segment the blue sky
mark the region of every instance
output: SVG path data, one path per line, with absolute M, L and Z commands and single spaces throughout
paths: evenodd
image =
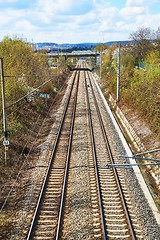
M 6 36 L 12 37 L 16 35 L 32 42 L 47 42 L 68 43 L 91 42 L 104 42 L 118 40 L 127 40 L 130 34 L 135 31 L 140 27 L 148 27 L 152 30 L 157 30 L 160 25 L 160 0 L 154 0 L 150 1 L 146 0 L 4 0 L 0 0 L 0 41 Z

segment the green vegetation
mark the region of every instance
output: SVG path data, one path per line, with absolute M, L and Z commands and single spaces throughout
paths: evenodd
M 41 53 L 35 53 L 30 45 L 26 42 L 17 38 L 12 39 L 7 37 L 0 43 L 0 56 L 3 60 L 3 64 L 5 79 L 6 107 L 7 121 L 9 137 L 10 143 L 11 143 L 9 152 L 10 154 L 9 158 L 12 159 L 12 164 L 14 165 L 16 161 L 17 154 L 23 147 L 24 142 L 24 138 L 30 136 L 31 138 L 28 145 L 26 149 L 30 147 L 34 138 L 40 127 L 44 117 L 47 113 L 51 104 L 61 85 L 62 81 L 62 76 L 64 73 L 64 67 L 61 66 L 61 71 L 58 78 L 57 73 L 58 75 L 57 69 L 48 67 L 48 63 L 47 54 Z M 1 141 L 0 150 L 0 164 L 4 164 L 4 148 L 2 144 L 3 131 L 2 120 L 2 113 L 0 119 L 1 123 L 0 128 L 0 137 Z M 38 96 L 38 93 L 44 93 L 49 95 L 49 99 L 45 99 Z M 0 105 L 2 110 L 1 83 L 0 85 Z M 36 89 L 36 88 L 40 89 L 36 91 L 33 94 L 29 95 L 28 94 Z M 34 125 L 38 118 L 39 121 L 35 127 Z M 47 84 L 40 88 L 39 88 L 42 85 L 47 82 Z M 24 100 L 19 101 L 22 97 Z M 13 104 L 18 101 L 19 103 Z
M 37 109 L 42 106 L 43 100 L 36 97 L 37 92 L 33 95 L 27 97 L 22 101 L 14 106 L 10 107 L 11 105 L 48 80 L 53 78 L 53 72 L 48 68 L 47 61 L 47 55 L 42 54 L 38 53 L 34 53 L 30 45 L 22 40 L 16 38 L 12 39 L 6 37 L 0 44 L 0 56 L 3 60 L 4 73 L 5 77 L 5 88 L 6 98 L 7 116 L 7 120 L 8 130 L 11 140 L 11 148 L 14 141 L 12 138 L 16 135 L 16 139 L 20 135 L 25 134 L 25 119 L 31 120 L 28 114 L 27 109 L 32 109 L 32 111 L 36 113 Z M 53 96 L 54 94 L 53 87 L 53 81 L 48 84 L 48 92 Z M 0 105 L 2 100 L 1 93 L 1 88 L 0 91 Z M 1 123 L 0 131 L 3 132 Z M 0 157 L 3 158 L 3 150 Z M 2 117 L 1 122 L 2 124 Z M 23 105 L 23 107 L 20 106 Z
M 44 99 L 36 96 L 40 92 L 45 93 L 50 95 L 50 100 L 48 100 L 48 104 L 53 99 L 56 93 L 60 87 L 62 82 L 62 75 L 64 76 L 65 67 L 61 60 L 59 63 L 61 69 L 58 73 L 57 68 L 50 68 L 48 65 L 48 57 L 46 52 L 41 52 L 35 53 L 30 45 L 26 42 L 20 39 L 16 38 L 10 38 L 6 37 L 0 44 L 0 56 L 3 60 L 4 73 L 5 77 L 5 85 L 7 112 L 8 127 L 9 133 L 13 136 L 15 131 L 24 129 L 23 121 L 24 122 L 27 113 L 27 109 L 37 112 L 37 113 L 41 111 L 44 105 Z M 14 106 L 13 103 L 14 103 L 32 91 L 40 86 L 46 82 L 49 82 L 33 94 L 28 96 L 24 99 Z M 2 110 L 1 84 L 0 85 L 0 104 Z M 0 132 L 2 135 L 2 114 L 1 119 Z M 29 119 L 32 120 L 32 114 Z
M 9 149 L 6 155 L 8 159 L 5 159 L 3 140 L 2 99 L 1 92 L 1 83 L 0 86 L 0 106 L 1 110 L 0 121 L 0 200 L 0 210 L 5 201 L 5 205 L 0 215 L 0 238 L 7 239 L 15 220 L 14 219 L 17 209 L 17 203 L 20 205 L 25 193 L 25 186 L 30 183 L 22 184 L 21 178 L 24 173 L 34 165 L 34 160 L 38 158 L 36 154 L 41 150 L 37 147 L 44 141 L 50 130 L 50 127 L 54 120 L 52 114 L 55 107 L 55 100 L 58 101 L 56 97 L 65 81 L 66 77 L 64 73 L 65 67 L 61 60 L 59 63 L 60 71 L 55 67 L 49 67 L 47 54 L 43 52 L 35 53 L 30 45 L 26 42 L 17 38 L 12 39 L 7 37 L 0 43 L 0 56 L 3 60 L 4 76 L 6 100 L 6 108 L 7 122 L 8 138 L 10 142 Z M 46 98 L 42 97 L 42 95 L 49 96 Z M 12 193 L 8 195 L 10 192 L 13 186 Z M 24 180 L 29 182 L 29 179 Z
M 132 44 L 127 46 L 121 46 L 120 55 L 120 100 L 117 104 L 121 107 L 122 106 L 128 107 L 130 109 L 137 109 L 140 117 L 141 115 L 143 119 L 145 119 L 148 125 L 154 134 L 160 140 L 160 33 L 160 28 L 151 37 L 151 33 L 150 29 L 143 28 L 131 34 Z M 108 100 L 110 93 L 116 100 L 117 86 L 118 52 L 118 46 L 114 45 L 104 50 L 102 54 L 102 72 L 101 87 L 105 95 Z M 156 167 L 152 167 L 148 168 L 142 168 L 141 170 L 147 184 L 159 209 L 160 207 L 159 194 L 159 190 L 154 178 L 153 174 L 158 171 Z M 159 158 L 158 153 L 156 156 L 155 158 Z M 99 68 L 98 73 L 99 75 Z
M 134 46 L 121 46 L 121 62 L 120 66 L 121 70 L 120 98 L 120 104 L 123 103 L 131 107 L 138 109 L 141 114 L 147 120 L 150 125 L 151 129 L 160 137 L 160 48 L 159 41 L 157 40 L 150 42 L 147 37 L 147 32 L 150 36 L 151 32 L 147 29 L 141 29 L 132 34 L 136 40 Z M 103 51 L 102 62 L 102 86 L 107 96 L 111 93 L 112 95 L 116 96 L 117 66 L 117 46 L 107 47 L 107 50 Z M 144 68 L 137 68 L 139 61 Z M 140 56 L 136 55 L 140 51 Z M 145 51 L 141 51 L 145 49 Z

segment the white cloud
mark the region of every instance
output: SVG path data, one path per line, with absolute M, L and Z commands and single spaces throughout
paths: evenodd
M 142 15 L 137 16 L 136 23 L 137 26 L 142 26 L 151 28 L 153 30 L 159 29 L 158 28 L 160 25 L 160 13 L 155 15 L 148 14 L 144 16 Z M 157 23 L 157 25 L 155 28 L 155 23 Z
M 11 32 L 17 34 L 17 32 L 37 41 L 77 42 L 86 41 L 91 41 L 96 42 L 105 40 L 105 41 L 121 39 L 127 39 L 132 31 L 145 24 L 153 29 L 158 28 L 160 16 L 159 14 L 151 14 L 150 10 L 150 6 L 154 7 L 154 3 L 160 0 L 153 0 L 151 3 L 146 0 L 126 0 L 126 2 L 122 8 L 114 6 L 109 0 L 37 0 L 33 0 L 33 4 L 25 4 L 17 5 L 20 0 L 6 0 L 7 4 L 12 3 L 10 9 L 6 7 L 0 10 L 0 22 L 1 26 L 0 33 L 0 37 L 3 38 L 5 33 Z M 13 2 L 17 2 L 17 4 L 13 4 Z M 4 7 L 4 0 L 3 5 Z
M 62 14 L 71 15 L 83 14 L 87 12 L 91 9 L 92 5 L 92 1 L 90 0 L 82 0 L 78 1 L 72 0 L 44 0 L 37 0 L 37 9 L 45 14 L 48 14 L 49 16 Z
M 120 13 L 122 17 L 132 17 L 132 16 L 136 17 L 137 15 L 146 14 L 148 10 L 146 7 L 140 6 L 139 7 L 137 6 L 135 7 L 126 7 L 121 10 Z
M 53 0 L 48 0 L 42 1 L 44 0 L 38 0 L 37 3 L 37 5 L 40 11 L 44 13 L 46 13 L 50 15 L 50 14 L 63 13 L 66 9 L 66 7 L 70 5 L 69 2 L 70 4 L 70 0 L 62 1 L 64 0 L 57 0 L 51 1 Z
M 146 0 L 127 0 L 126 3 L 126 7 L 132 7 L 139 6 L 143 6 L 148 5 L 148 1 Z
M 6 9 L 8 10 L 5 10 L 1 12 L 0 13 L 0 19 L 1 29 L 2 27 L 7 25 L 8 27 L 8 24 L 11 24 L 11 26 L 15 23 L 16 23 L 17 20 L 22 18 L 25 14 L 26 13 L 22 10 Z
M 26 31 L 24 32 L 28 32 L 36 30 L 36 27 L 30 23 L 31 22 L 25 19 L 18 21 L 15 23 L 14 30 L 19 32 L 20 31 L 23 29 Z
M 95 1 L 95 10 L 97 18 L 99 22 L 99 25 L 100 31 L 105 31 L 107 30 L 115 27 L 115 23 L 119 18 L 120 17 L 118 8 L 115 7 L 110 5 L 110 4 L 103 1 L 99 2 L 100 1 Z
M 6 15 L 6 14 L 2 12 L 0 15 L 0 22 L 1 28 L 8 23 L 9 23 L 10 20 L 12 20 L 12 17 L 8 15 Z
M 146 0 L 127 0 L 125 5 L 120 11 L 120 15 L 121 13 L 122 18 L 127 19 L 127 20 L 131 18 L 134 19 L 139 15 L 143 15 L 147 13 L 148 11 L 148 5 Z

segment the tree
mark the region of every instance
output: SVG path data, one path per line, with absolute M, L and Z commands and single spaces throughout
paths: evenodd
M 48 66 L 47 61 L 47 55 L 44 54 L 34 53 L 32 48 L 28 43 L 23 41 L 16 38 L 11 39 L 7 37 L 0 43 L 0 55 L 3 59 L 5 76 L 16 76 L 11 78 L 6 78 L 6 86 L 7 96 L 12 102 L 12 97 L 15 100 L 25 93 L 27 90 L 27 93 L 30 89 L 35 88 L 40 85 L 45 81 L 49 80 L 51 78 L 48 76 L 52 75 L 51 70 Z
M 155 37 L 156 47 L 160 52 L 160 26 L 155 33 Z
M 149 65 L 155 68 L 157 66 L 158 67 L 160 65 L 159 52 L 158 50 L 153 50 L 155 51 L 150 51 L 147 55 L 144 62 L 147 64 L 151 64 Z
M 53 73 L 51 69 L 49 69 L 47 62 L 47 54 L 34 53 L 34 52 L 30 45 L 25 41 L 14 38 L 13 39 L 6 37 L 0 44 L 0 55 L 3 59 L 5 81 L 6 103 L 7 107 L 11 105 L 15 102 L 23 97 L 34 89 L 40 86 L 45 82 L 51 79 Z M 21 111 L 21 118 L 19 112 L 15 110 L 16 106 L 12 109 L 13 107 L 7 109 L 7 113 L 8 117 L 9 127 L 12 128 L 11 125 L 15 128 L 23 124 L 22 118 L 25 118 L 26 110 Z M 32 108 L 32 105 L 35 105 L 35 109 L 42 105 L 41 104 L 43 100 L 36 98 L 34 102 L 31 102 L 29 98 L 25 98 L 24 101 L 28 102 L 23 105 L 27 105 L 26 106 Z M 49 82 L 47 86 L 50 93 L 54 95 L 53 83 Z M 1 105 L 1 91 L 0 92 L 0 107 Z M 0 121 L 2 122 L 1 116 Z M 30 104 L 29 106 L 26 104 Z M 0 89 L 1 90 L 1 85 Z
M 94 49 L 94 51 L 101 52 L 102 52 L 109 47 L 105 44 L 101 44 L 97 45 Z
M 130 34 L 130 38 L 133 42 L 134 47 L 133 48 L 135 56 L 138 60 L 144 60 L 144 59 L 146 55 L 153 47 L 152 41 L 154 40 L 154 35 L 150 28 L 146 28 L 142 27 L 143 28 L 139 28 L 137 31 Z

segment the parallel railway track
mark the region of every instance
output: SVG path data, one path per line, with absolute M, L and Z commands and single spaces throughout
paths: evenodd
M 101 148 L 95 146 L 100 145 L 95 141 L 99 139 L 94 136 L 93 142 L 94 140 L 94 149 L 96 157 L 96 165 L 99 178 L 99 185 L 98 187 L 101 191 L 101 197 L 100 201 L 102 202 L 105 226 L 105 232 L 104 239 L 142 239 L 140 228 L 133 223 L 132 219 L 133 218 L 136 222 L 136 214 L 131 218 L 131 215 L 133 215 L 129 209 L 128 205 L 131 205 L 131 202 L 129 201 L 129 197 L 127 193 L 127 189 L 125 189 L 123 176 L 121 172 L 115 168 L 106 170 L 103 166 L 104 166 L 104 159 L 106 159 L 108 163 L 115 163 L 114 157 L 111 148 L 107 135 L 107 133 L 103 121 L 102 116 L 94 91 L 92 82 L 92 78 L 88 72 L 86 80 L 86 84 L 89 88 L 86 87 L 86 90 L 91 88 L 90 95 L 90 101 L 88 93 L 88 104 L 93 105 L 92 110 L 93 114 L 91 113 L 90 114 L 90 119 L 93 115 L 92 123 L 92 136 L 95 131 L 95 136 L 98 136 L 98 133 L 102 132 L 103 136 L 103 139 L 101 139 L 101 146 L 104 145 L 103 149 L 107 149 L 102 155 L 101 152 Z M 105 154 L 105 158 L 101 156 Z M 93 113 L 96 112 L 97 114 Z M 126 192 L 126 194 L 123 193 Z
M 105 113 L 92 76 L 91 72 L 76 72 L 75 70 L 73 81 L 60 124 L 47 171 L 37 203 L 30 228 L 28 232 L 27 240 L 36 239 L 94 239 L 143 239 L 139 222 L 136 216 L 128 190 L 125 184 L 124 174 L 119 170 L 106 168 L 107 163 L 111 163 L 119 161 L 113 141 L 109 141 L 113 138 L 108 136 L 109 132 L 106 126 Z M 85 183 L 84 190 L 80 189 L 84 182 L 83 173 L 87 183 Z M 78 139 L 83 139 L 78 147 Z M 80 184 L 78 181 L 78 173 L 81 179 Z M 79 208 L 78 201 L 83 200 Z M 75 186 L 77 192 L 73 194 Z M 79 233 L 80 228 L 85 228 Z M 80 214 L 82 220 L 78 220 Z M 84 209 L 79 210 L 83 205 Z M 75 225 L 78 221 L 79 226 Z M 79 129 L 80 125 L 83 129 Z M 88 224 L 85 221 L 87 218 Z M 83 155 L 85 160 L 83 161 Z
M 36 208 L 27 239 L 57 239 L 59 238 L 61 219 L 62 210 L 65 192 L 67 179 L 68 170 L 70 155 L 73 130 L 74 121 L 76 106 L 77 92 L 79 77 L 76 71 L 74 76 L 70 92 L 66 104 L 62 118 L 60 124 L 52 153 L 47 171 L 42 187 Z

